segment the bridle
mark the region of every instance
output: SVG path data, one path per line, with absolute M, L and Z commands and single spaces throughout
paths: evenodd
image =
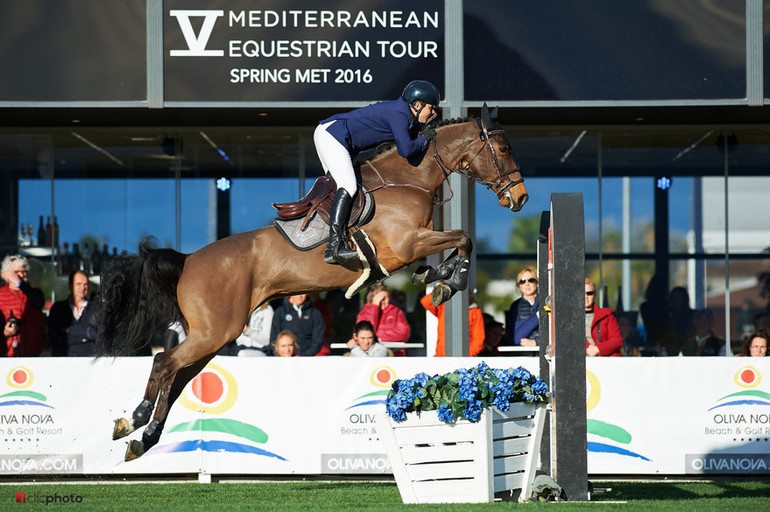
M 435 137 L 432 142 L 434 150 L 434 159 L 448 178 L 451 173 L 456 172 L 470 180 L 484 185 L 489 189 L 500 186 L 500 190 L 496 194 L 499 200 L 512 187 L 525 181 L 522 177 L 508 182 L 504 187 L 501 183 L 510 175 L 520 171 L 518 165 L 510 170 L 503 170 L 492 146 L 491 137 L 497 135 L 504 135 L 504 130 L 488 130 L 484 122 L 480 119 L 481 130 L 479 136 L 482 143 L 479 149 L 469 161 L 465 167 L 453 169 L 445 163 L 439 152 Z M 493 181 L 484 180 L 469 172 L 472 163 L 481 153 L 486 146 L 490 151 L 498 177 Z M 366 160 L 366 164 L 372 169 L 380 180 L 381 184 L 366 191 L 370 193 L 381 188 L 394 187 L 404 187 L 416 189 L 426 193 L 433 198 L 434 205 L 440 206 L 451 200 L 454 194 L 450 181 L 447 178 L 446 182 L 450 192 L 449 197 L 440 201 L 436 200 L 436 196 L 428 189 L 412 184 L 396 184 L 387 182 L 382 176 L 370 160 Z
M 492 145 L 491 138 L 496 135 L 504 135 L 504 130 L 488 130 L 482 118 L 480 119 L 481 130 L 479 135 L 482 145 L 472 158 L 468 162 L 465 167 L 459 168 L 452 168 L 447 165 L 439 153 L 437 144 L 434 138 L 433 142 L 434 150 L 434 159 L 447 177 L 453 172 L 457 172 L 472 181 L 485 185 L 488 189 L 499 188 L 499 191 L 495 192 L 498 199 L 502 199 L 503 195 L 511 188 L 525 181 L 520 177 L 514 180 L 510 180 L 506 185 L 502 186 L 502 182 L 509 176 L 520 171 L 518 165 L 510 170 L 503 170 Z M 493 160 L 497 177 L 494 181 L 484 180 L 469 172 L 472 163 L 481 153 L 485 147 L 488 148 Z M 438 204 L 442 204 L 451 199 L 453 195 L 453 191 L 448 180 L 447 181 L 450 192 L 450 197 Z

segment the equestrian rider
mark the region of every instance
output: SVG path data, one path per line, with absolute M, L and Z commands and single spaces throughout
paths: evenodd
M 439 90 L 428 81 L 414 80 L 406 86 L 400 98 L 393 101 L 378 102 L 349 112 L 332 116 L 320 122 L 314 133 L 314 143 L 323 168 L 334 180 L 338 187 L 333 202 L 330 221 L 330 238 L 324 253 L 325 262 L 332 264 L 346 264 L 358 258 L 356 251 L 352 250 L 347 243 L 347 227 L 353 198 L 357 191 L 357 183 L 352 161 L 352 157 L 385 141 L 395 141 L 399 155 L 405 158 L 426 150 L 430 141 L 435 135 L 435 130 L 429 127 L 421 128 L 435 117 L 440 98 Z M 423 130 L 412 140 L 410 133 L 415 124 Z

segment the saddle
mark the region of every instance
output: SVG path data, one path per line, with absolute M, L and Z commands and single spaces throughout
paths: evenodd
M 305 229 L 316 211 L 326 224 L 329 224 L 332 204 L 337 188 L 336 184 L 330 176 L 321 176 L 316 181 L 307 195 L 298 201 L 282 203 L 271 203 L 277 212 L 278 218 L 282 220 L 292 220 L 304 217 L 304 221 L 301 229 Z M 355 196 L 352 205 L 348 223 L 349 227 L 355 226 L 363 214 L 365 206 L 365 189 L 359 184 L 358 192 Z

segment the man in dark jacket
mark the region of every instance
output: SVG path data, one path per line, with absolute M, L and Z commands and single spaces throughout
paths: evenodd
M 315 356 L 320 350 L 323 344 L 325 328 L 325 322 L 320 311 L 314 308 L 306 293 L 285 298 L 283 304 L 276 309 L 273 316 L 270 339 L 274 343 L 278 333 L 284 330 L 290 330 L 295 334 L 300 348 L 299 356 Z
M 713 333 L 713 328 L 714 320 L 713 313 L 710 309 L 706 308 L 697 311 L 693 318 L 693 323 L 695 330 L 695 334 L 688 344 L 690 350 L 695 349 L 695 355 L 700 356 L 717 356 L 724 355 L 725 347 L 725 340 L 718 337 Z
M 585 302 L 586 324 L 586 356 L 620 356 L 623 341 L 617 320 L 612 309 L 608 308 L 600 308 L 595 306 L 596 292 L 596 286 L 590 278 L 585 278 Z
M 48 320 L 48 334 L 52 356 L 81 356 L 88 357 L 93 356 L 96 331 L 92 325 L 97 306 L 87 301 L 89 282 L 87 274 L 79 269 L 70 274 L 68 284 L 70 295 L 66 300 L 56 302 L 51 308 Z

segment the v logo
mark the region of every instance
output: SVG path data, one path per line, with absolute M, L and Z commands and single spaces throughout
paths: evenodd
M 224 16 L 224 10 L 170 10 L 169 14 L 176 18 L 186 42 L 188 50 L 170 50 L 170 56 L 224 56 L 224 50 L 207 50 L 206 46 L 210 37 L 218 17 Z M 199 34 L 196 35 L 190 20 L 191 17 L 202 17 L 204 18 Z

